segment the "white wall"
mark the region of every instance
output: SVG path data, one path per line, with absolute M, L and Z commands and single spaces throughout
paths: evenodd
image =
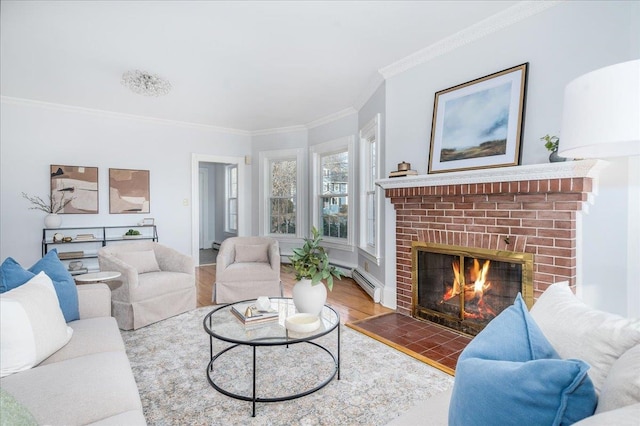
M 386 85 L 387 118 L 385 167 L 387 172 L 396 168 L 396 164 L 404 160 L 412 162 L 412 167 L 426 174 L 434 96 L 435 92 L 529 61 L 529 72 L 522 152 L 522 164 L 546 163 L 548 155 L 539 138 L 547 133 L 560 134 L 564 86 L 571 80 L 587 72 L 607 65 L 640 57 L 640 2 L 607 2 L 564 2 L 545 11 L 388 79 Z M 594 253 L 584 250 L 584 263 L 612 265 L 620 262 L 618 244 L 627 247 L 627 238 L 640 239 L 640 235 L 627 236 L 626 220 L 621 222 L 604 212 L 597 220 L 584 220 L 584 242 L 590 244 L 594 230 L 600 227 L 610 227 L 611 233 L 620 239 L 607 239 L 594 260 Z M 588 297 L 586 301 L 593 305 L 627 314 L 625 299 L 631 284 L 623 267 L 618 274 L 607 283 L 616 295 L 599 295 L 605 298 Z M 395 285 L 395 248 L 391 239 L 395 236 L 393 208 L 386 204 L 386 285 Z M 615 189 L 608 186 L 605 179 L 599 190 L 602 198 Z M 596 205 L 601 201 L 596 197 Z
M 203 243 L 201 247 L 205 249 L 210 248 L 215 239 L 216 231 L 216 192 L 215 185 L 216 181 L 215 176 L 215 163 L 203 163 L 201 162 L 199 166 L 200 170 L 206 172 L 206 183 L 203 188 L 201 188 L 203 194 L 206 194 L 206 201 L 201 197 L 199 201 L 204 212 L 204 217 L 200 215 L 200 233 Z
M 136 223 L 144 217 L 155 217 L 160 241 L 184 253 L 191 254 L 192 225 L 191 220 L 191 153 L 243 157 L 251 152 L 251 138 L 246 135 L 225 133 L 203 126 L 186 126 L 82 111 L 75 108 L 61 108 L 30 103 L 19 103 L 3 100 L 1 107 L 0 159 L 1 163 L 0 180 L 0 258 L 13 257 L 27 268 L 41 257 L 41 242 L 44 213 L 27 209 L 30 204 L 20 196 L 21 192 L 46 197 L 49 192 L 49 164 L 57 164 L 99 167 L 99 215 L 63 215 L 63 226 L 127 225 Z M 108 169 L 110 168 L 150 169 L 151 214 L 109 214 L 108 191 Z M 245 193 L 251 193 L 250 179 L 247 179 Z

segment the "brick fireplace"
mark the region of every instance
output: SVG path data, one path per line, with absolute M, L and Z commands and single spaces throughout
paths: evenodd
M 412 279 L 412 244 L 416 242 L 533 254 L 533 296 L 535 300 L 551 283 L 567 280 L 573 288 L 579 283 L 580 261 L 581 213 L 586 210 L 595 192 L 597 173 L 606 163 L 594 159 L 570 162 L 533 165 L 378 180 L 396 211 L 396 279 L 397 313 L 413 316 L 414 294 Z

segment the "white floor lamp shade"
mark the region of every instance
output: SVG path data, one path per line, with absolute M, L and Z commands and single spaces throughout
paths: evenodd
M 559 155 L 572 158 L 601 158 L 640 155 L 640 60 L 633 60 L 602 68 L 579 77 L 568 84 L 565 89 L 563 114 Z

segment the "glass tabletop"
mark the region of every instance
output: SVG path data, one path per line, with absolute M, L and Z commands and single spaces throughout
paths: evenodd
M 339 325 L 339 314 L 329 306 L 325 305 L 320 314 L 320 327 L 313 331 L 308 333 L 293 332 L 286 329 L 285 319 L 297 313 L 292 298 L 270 297 L 271 309 L 277 310 L 279 317 L 270 321 L 253 324 L 245 324 L 233 314 L 231 310 L 233 306 L 244 306 L 253 300 L 247 300 L 218 307 L 206 315 L 203 322 L 205 331 L 213 337 L 224 341 L 255 346 L 263 346 L 280 345 L 312 340 L 331 332 Z

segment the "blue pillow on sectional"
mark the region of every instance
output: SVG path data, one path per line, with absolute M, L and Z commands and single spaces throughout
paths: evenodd
M 12 258 L 7 258 L 3 263 L 0 269 L 2 275 L 1 280 L 0 293 L 17 287 L 25 283 L 39 273 L 43 271 L 52 281 L 56 291 L 61 309 L 66 322 L 79 319 L 79 306 L 77 289 L 73 278 L 64 265 L 59 259 L 57 254 L 57 250 L 55 249 L 48 253 L 30 268 L 26 270 L 21 266 Z
M 12 257 L 7 257 L 0 267 L 0 294 L 13 289 L 25 283 L 33 278 L 34 274 L 26 270 L 16 261 Z
M 477 426 L 493 424 L 508 425 L 538 424 L 553 425 L 564 425 L 571 424 L 593 414 L 597 401 L 594 387 L 587 373 L 589 365 L 580 360 L 561 360 L 530 315 L 522 298 L 519 294 L 514 304 L 491 321 L 484 330 L 475 337 L 460 356 L 456 368 L 456 374 L 449 412 L 449 425 Z

